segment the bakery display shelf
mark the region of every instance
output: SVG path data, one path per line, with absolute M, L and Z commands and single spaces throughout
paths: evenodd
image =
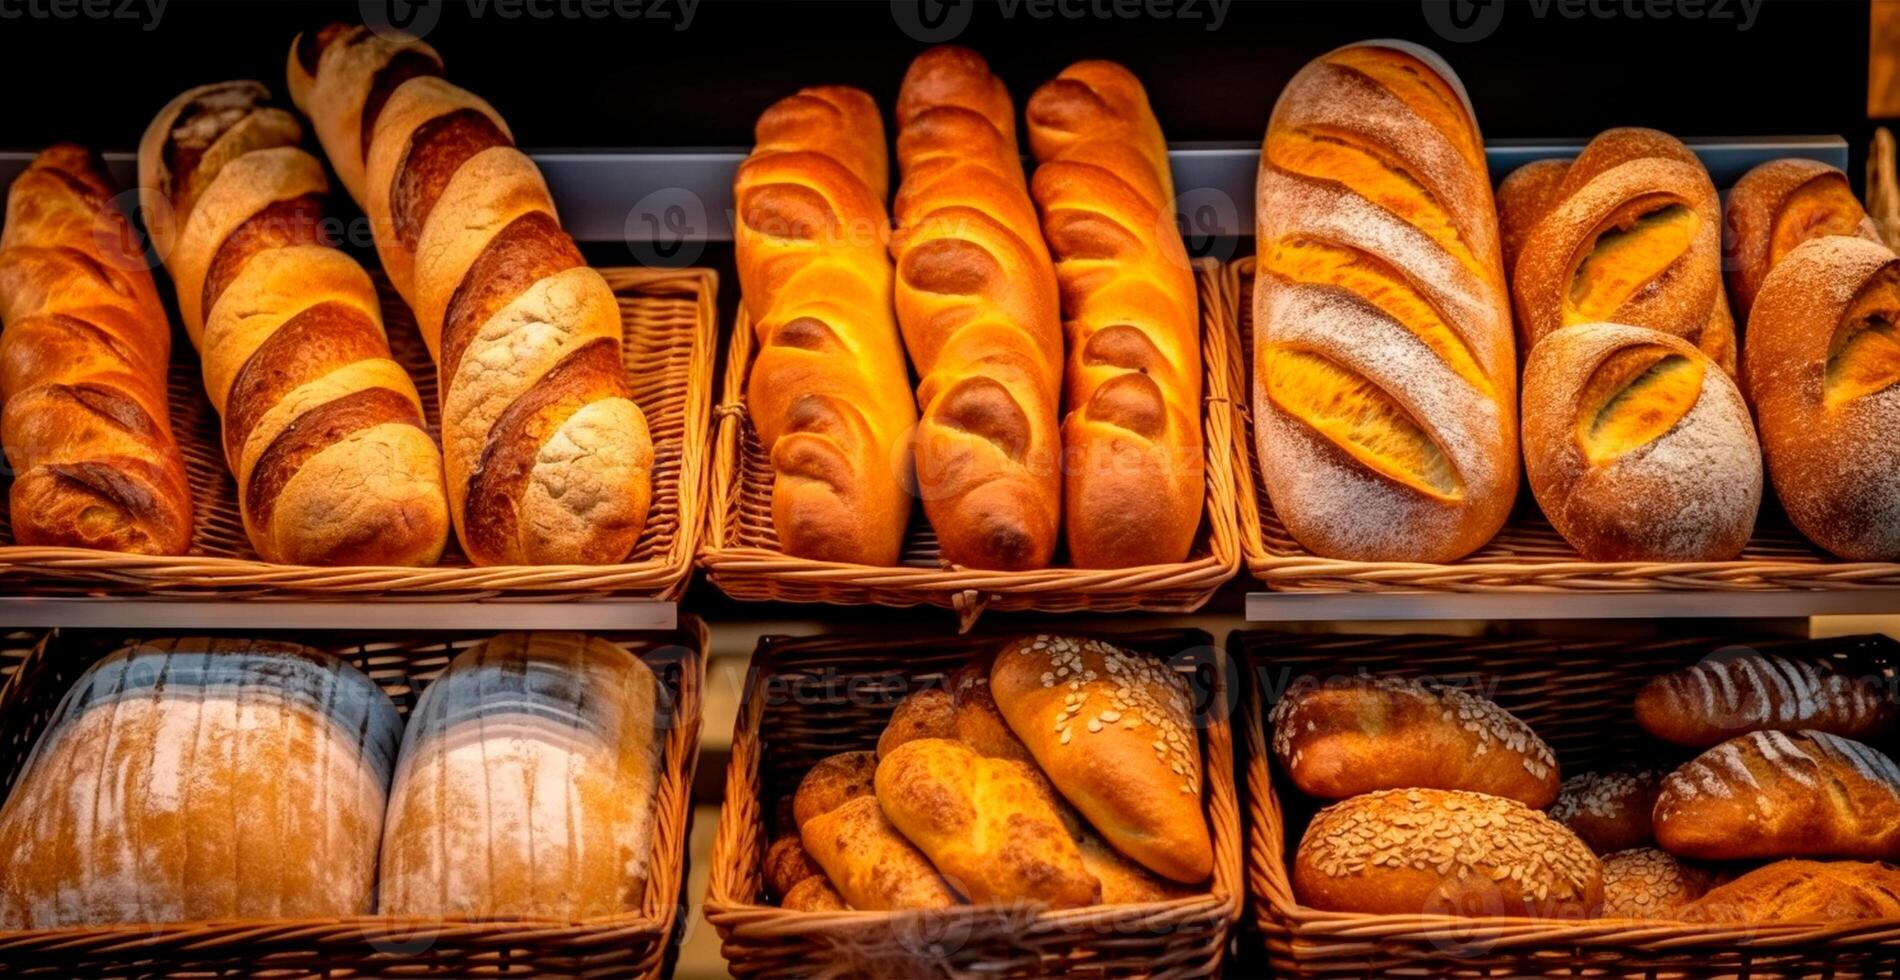
M 874 748 L 899 700 L 997 646 L 999 636 L 965 636 L 953 640 L 880 637 L 763 637 L 754 656 L 737 716 L 705 907 L 733 976 L 1205 977 L 1218 975 L 1242 905 L 1240 814 L 1233 772 L 1233 664 L 1205 632 L 1188 628 L 1096 633 L 1108 641 L 1163 657 L 1188 679 L 1206 772 L 1205 809 L 1212 833 L 1215 867 L 1206 892 L 1166 902 L 1052 910 L 1014 905 L 889 912 L 804 912 L 781 909 L 766 899 L 762 861 L 776 824 L 775 801 L 793 792 L 811 765 L 834 753 Z
M 131 555 L 88 549 L 15 544 L 0 493 L 0 612 L 5 623 L 9 601 L 26 610 L 69 607 L 18 602 L 84 596 L 201 602 L 205 616 L 267 626 L 280 621 L 264 610 L 225 613 L 215 599 L 351 599 L 357 608 L 384 601 L 403 603 L 521 599 L 544 603 L 605 597 L 659 601 L 621 607 L 637 615 L 671 617 L 670 604 L 684 592 L 703 522 L 708 434 L 715 358 L 717 274 L 711 269 L 600 269 L 618 298 L 625 331 L 623 357 L 633 398 L 645 415 L 654 442 L 653 493 L 647 523 L 630 556 L 612 565 L 471 566 L 451 536 L 440 562 L 430 567 L 337 566 L 325 567 L 279 565 L 259 560 L 244 527 L 238 492 L 222 450 L 219 419 L 204 394 L 199 364 L 188 343 L 176 342 L 169 382 L 171 422 L 184 454 L 193 497 L 191 552 L 182 556 Z M 439 438 L 436 372 L 409 309 L 379 276 L 391 352 L 416 382 L 431 435 Z M 388 625 L 442 625 L 448 612 L 377 620 Z M 347 625 L 351 614 L 333 609 L 299 615 Z M 126 625 L 147 620 L 112 619 Z
M 1344 592 L 1255 592 L 1247 594 L 1245 612 L 1249 622 L 1652 619 L 1775 619 L 1833 615 L 1900 615 L 1900 588 L 1880 587 L 1837 590 L 1791 589 L 1752 591 L 1526 591 L 1408 592 L 1378 591 Z
M 1736 633 L 1639 642 L 1625 640 L 1481 639 L 1434 636 L 1298 635 L 1258 630 L 1235 632 L 1227 644 L 1250 668 L 1241 720 L 1248 826 L 1249 942 L 1263 943 L 1275 977 L 1357 977 L 1381 972 L 1420 976 L 1775 977 L 1891 975 L 1900 965 L 1900 921 L 1875 919 L 1814 923 L 1695 924 L 1662 920 L 1380 915 L 1318 910 L 1301 904 L 1294 892 L 1289 862 L 1319 802 L 1293 789 L 1269 754 L 1265 724 L 1274 700 L 1297 679 L 1390 675 L 1455 683 L 1468 679 L 1532 728 L 1555 752 L 1564 773 L 1658 764 L 1659 748 L 1633 722 L 1633 696 L 1652 675 L 1694 664 L 1718 648 L 1744 645 L 1766 651 L 1806 642 L 1868 670 L 1891 670 L 1892 640 L 1855 638 L 1811 642 Z
M 605 149 L 531 152 L 561 208 L 564 228 L 580 242 L 649 243 L 656 258 L 666 258 L 675 244 L 732 240 L 732 179 L 747 152 L 746 148 Z M 1254 142 L 1182 142 L 1170 146 L 1170 164 L 1188 233 L 1199 239 L 1244 236 L 1253 234 L 1253 198 L 1261 145 Z M 1789 136 L 1687 140 L 1720 187 L 1727 187 L 1754 165 L 1780 157 L 1806 157 L 1847 169 L 1848 145 L 1839 136 Z M 1500 140 L 1487 143 L 1488 166 L 1495 180 L 1527 161 L 1577 154 L 1585 140 Z M 0 186 L 7 185 L 33 158 L 32 152 L 0 152 Z M 106 154 L 115 178 L 128 187 L 134 179 L 132 153 Z
M 603 636 L 641 657 L 660 681 L 666 719 L 647 881 L 637 911 L 576 921 L 526 918 L 429 918 L 364 915 L 309 919 L 269 919 L 104 925 L 52 929 L 0 930 L 0 976 L 362 975 L 499 976 L 555 974 L 661 977 L 688 897 L 683 893 L 702 712 L 707 631 L 703 622 L 688 618 L 671 633 Z M 58 630 L 41 634 L 11 633 L 0 636 L 0 665 L 14 667 L 0 693 L 0 789 L 9 790 L 68 688 L 98 659 L 120 647 L 161 635 L 148 629 L 116 632 Z M 383 689 L 406 718 L 421 691 L 456 654 L 492 634 L 436 633 L 292 634 L 277 637 L 323 650 L 350 663 Z M 166 630 L 163 635 L 183 636 L 207 627 L 196 623 L 191 630 Z
M 308 630 L 427 629 L 632 631 L 675 629 L 679 623 L 678 605 L 675 601 L 637 598 L 592 598 L 563 601 L 508 599 L 469 600 L 454 596 L 428 601 L 277 600 L 231 601 L 230 597 L 174 599 L 155 598 L 0 595 L 0 629 L 26 629 L 60 627 L 126 629 Z

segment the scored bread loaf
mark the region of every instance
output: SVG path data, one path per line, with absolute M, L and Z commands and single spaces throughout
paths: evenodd
M 409 375 L 390 356 L 376 289 L 362 267 L 328 240 L 321 204 L 329 186 L 321 164 L 298 146 L 302 131 L 291 114 L 270 106 L 270 92 L 257 81 L 231 81 L 188 90 L 163 108 L 144 133 L 138 152 L 140 195 L 152 239 L 173 280 L 184 325 L 201 356 L 206 393 L 222 419 L 224 458 L 236 478 L 241 515 L 248 538 L 265 561 L 292 564 L 431 565 L 439 558 L 449 532 L 441 456 L 427 431 L 420 398 Z
M 1117 850 L 1165 878 L 1190 884 L 1205 880 L 1213 870 L 1213 845 L 1202 806 L 1203 765 L 1186 682 L 1158 659 L 1097 640 L 1043 634 L 1014 640 L 1003 646 L 990 672 L 990 693 L 996 705 L 1056 789 Z
M 1665 777 L 1653 813 L 1657 844 L 1678 856 L 1715 860 L 1809 856 L 1868 858 L 1900 858 L 1900 767 L 1880 751 L 1860 742 L 1817 731 L 1784 732 L 1766 731 L 1739 736 L 1708 750 Z
M 0 929 L 35 929 L 228 919 L 325 919 L 371 913 L 386 792 L 402 723 L 389 699 L 364 675 L 344 662 L 293 644 L 231 639 L 175 639 L 121 649 L 90 667 L 60 702 L 0 812 L 0 847 L 8 866 L 0 881 Z
M 982 756 L 961 741 L 930 738 L 906 741 L 880 760 L 875 775 L 876 796 L 885 816 L 904 836 L 926 854 L 952 887 L 975 905 L 1023 901 L 1059 908 L 1093 905 L 1100 899 L 1101 885 L 1087 870 L 1071 833 L 1026 763 Z
M 847 752 L 828 757 L 814 766 L 801 781 L 794 797 L 794 813 L 803 847 L 824 872 L 836 891 L 851 908 L 862 911 L 945 908 L 959 901 L 933 865 L 885 816 L 875 795 L 876 756 L 871 752 Z
M 1727 281 L 1736 314 L 1746 321 L 1765 276 L 1788 252 L 1806 240 L 1834 235 L 1855 236 L 1879 243 L 1878 231 L 1851 188 L 1846 175 L 1835 167 L 1813 160 L 1789 158 L 1769 161 L 1750 169 L 1729 191 L 1724 212 L 1724 252 Z
M 1726 372 L 1690 343 L 1660 331 L 1608 323 L 1573 325 L 1546 335 L 1529 355 L 1522 380 L 1522 431 L 1524 464 L 1534 496 L 1554 527 L 1584 558 L 1594 561 L 1721 561 L 1738 556 L 1751 536 L 1760 504 L 1763 477 L 1760 450 L 1745 400 Z
M 1891 437 L 1900 427 L 1900 344 L 1893 327 L 1900 319 L 1900 258 L 1882 245 L 1862 239 L 1835 236 L 1810 240 L 1794 248 L 1769 272 L 1756 296 L 1749 320 L 1743 377 L 1756 415 L 1768 470 L 1777 495 L 1793 524 L 1817 545 L 1851 562 L 1900 559 L 1900 443 Z
M 1469 791 L 1515 799 L 1537 809 L 1548 806 L 1557 798 L 1560 781 L 1558 763 L 1552 751 L 1524 722 L 1491 701 L 1452 687 L 1428 686 L 1393 676 L 1349 678 L 1295 686 L 1283 695 L 1270 714 L 1273 755 L 1301 792 L 1327 799 L 1342 799 L 1372 790 L 1414 787 Z
M 1639 847 L 1606 854 L 1601 861 L 1604 896 L 1602 915 L 1608 917 L 1651 919 L 1674 919 L 1679 917 L 1687 906 L 1703 896 L 1716 880 L 1714 873 L 1684 863 L 1666 852 L 1650 847 Z
M 1882 675 L 1854 676 L 1824 657 L 1793 657 L 1743 650 L 1723 651 L 1686 668 L 1655 676 L 1638 691 L 1633 705 L 1637 722 L 1649 734 L 1675 744 L 1704 748 L 1747 732 L 1817 730 L 1859 741 L 1870 741 L 1891 733 L 1899 716 Z
M 1865 919 L 1892 919 L 1900 916 L 1900 870 L 1881 862 L 1784 860 L 1765 865 L 1713 889 L 1681 911 L 1681 918 L 1694 922 L 1830 922 Z
M 897 105 L 897 155 L 902 177 L 893 210 L 897 225 L 890 250 L 896 263 L 895 307 L 902 334 L 921 379 L 916 396 L 922 411 L 914 442 L 918 491 L 945 558 L 958 565 L 997 570 L 1035 569 L 1049 565 L 1060 531 L 1062 482 L 1057 416 L 1062 382 L 1063 342 L 1057 281 L 1023 174 L 1010 95 L 980 56 L 966 49 L 942 45 L 917 56 L 905 75 Z
M 1026 107 L 1027 133 L 1038 164 L 1031 184 L 1059 283 L 1067 350 L 1064 441 L 1064 526 L 1069 559 L 1079 568 L 1100 568 L 1175 563 L 1186 559 L 1202 513 L 1201 368 L 1198 294 L 1185 248 L 1174 223 L 1174 190 L 1165 141 L 1139 79 L 1118 63 L 1082 60 L 1033 93 Z
M 1528 350 L 1559 328 L 1594 322 L 1612 322 L 1653 329 L 1683 338 L 1732 375 L 1737 368 L 1735 326 L 1722 285 L 1721 208 L 1714 184 L 1697 157 L 1676 138 L 1652 129 L 1618 128 L 1601 133 L 1572 161 L 1528 230 L 1522 231 L 1512 282 L 1523 347 Z
M 658 683 L 637 656 L 603 639 L 572 633 L 501 634 L 456 656 L 421 695 L 407 725 L 390 799 L 382 850 L 379 911 L 391 915 L 438 916 L 588 918 L 639 911 L 644 903 L 665 726 L 657 715 Z
M 169 417 L 167 376 L 170 362 L 171 328 L 144 256 L 134 248 L 130 224 L 111 201 L 115 194 L 96 155 L 79 147 L 62 144 L 42 151 L 9 188 L 4 228 L 0 228 L 0 368 L 0 440 L 12 471 L 8 515 L 13 544 L 91 548 L 145 554 L 182 554 L 189 545 L 192 523 L 191 492 Z
M 562 228 L 541 174 L 491 106 L 443 79 L 440 56 L 423 42 L 385 30 L 335 24 L 296 38 L 286 65 L 292 99 L 310 119 L 338 177 L 369 217 L 384 271 L 409 305 L 438 368 L 444 454 L 451 514 L 465 554 L 476 564 L 618 563 L 633 549 L 647 520 L 654 451 L 645 416 L 632 399 L 623 358 L 623 325 L 615 293 Z
M 1644 769 L 1635 771 L 1595 771 L 1579 774 L 1564 780 L 1556 801 L 1549 809 L 1549 815 L 1569 828 L 1599 856 L 1639 848 L 1654 842 L 1652 815 L 1663 775 L 1659 770 Z
M 1382 561 L 1449 561 L 1488 542 L 1506 520 L 1517 490 L 1516 374 L 1508 296 L 1502 275 L 1497 218 L 1474 112 L 1458 79 L 1435 54 L 1404 42 L 1380 41 L 1342 47 L 1308 64 L 1289 82 L 1275 106 L 1264 146 L 1258 182 L 1253 395 L 1261 473 L 1276 513 L 1303 547 L 1326 557 Z
M 1522 916 L 1570 918 L 1595 915 L 1604 898 L 1599 859 L 1563 825 L 1514 800 L 1463 791 L 1400 788 L 1362 794 L 1320 810 L 1308 826 L 1293 857 L 1293 888 L 1301 904 L 1322 910 L 1397 915 Z
M 1503 265 L 1507 283 L 1511 280 L 1518 256 L 1531 230 L 1551 207 L 1570 165 L 1568 160 L 1546 159 L 1525 164 L 1513 171 L 1500 182 L 1496 191 Z
M 883 566 L 896 564 L 910 514 L 910 436 L 917 418 L 893 307 L 893 265 L 889 254 L 888 163 L 882 120 L 872 97 L 857 89 L 833 86 L 806 89 L 773 105 L 757 120 L 755 147 L 735 176 L 735 263 L 759 347 L 747 381 L 747 411 L 774 466 L 773 519 L 781 549 L 795 557 Z

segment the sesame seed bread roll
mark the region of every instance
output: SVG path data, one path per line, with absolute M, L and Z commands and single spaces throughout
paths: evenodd
M 1893 325 L 1900 320 L 1900 259 L 1880 243 L 1838 236 L 1811 240 L 1796 247 L 1768 273 L 1754 301 L 1744 353 L 1745 388 L 1755 409 L 1768 471 L 1782 505 L 1797 528 L 1818 546 L 1852 562 L 1900 559 L 1900 439 L 1900 349 Z
M 1785 860 L 1762 866 L 1712 890 L 1682 911 L 1681 918 L 1694 922 L 1772 923 L 1777 922 L 1827 922 L 1900 918 L 1900 869 L 1878 862 Z
M 1879 243 L 1878 231 L 1851 188 L 1846 175 L 1835 167 L 1813 160 L 1790 158 L 1769 161 L 1752 168 L 1729 190 L 1724 213 L 1724 251 L 1728 286 L 1736 315 L 1746 321 L 1765 276 L 1785 255 L 1806 240 L 1836 235 L 1858 237 Z
M 1639 690 L 1634 701 L 1636 722 L 1650 735 L 1681 746 L 1707 747 L 1748 732 L 1816 730 L 1868 743 L 1894 732 L 1898 712 L 1882 675 L 1853 676 L 1842 671 L 1825 658 L 1794 658 L 1748 651 L 1732 655 L 1718 655 L 1679 670 L 1655 676 Z
M 1005 718 L 1059 792 L 1116 849 L 1164 878 L 1188 884 L 1204 881 L 1213 872 L 1212 842 L 1202 805 L 1202 761 L 1186 682 L 1154 657 L 1124 650 L 1102 641 L 1043 634 L 1012 641 L 1000 651 L 990 674 L 990 693 Z
M 1294 856 L 1293 887 L 1301 903 L 1320 910 L 1388 915 L 1530 916 L 1544 918 L 1579 918 L 1596 914 L 1603 902 L 1604 888 L 1598 859 L 1568 828 L 1517 801 L 1470 792 L 1427 789 L 1395 789 L 1359 795 L 1319 811 L 1308 826 Z
M 1263 148 L 1256 195 L 1258 257 L 1255 289 L 1253 398 L 1261 475 L 1276 512 L 1298 543 L 1322 557 L 1366 561 L 1444 562 L 1459 558 L 1489 541 L 1508 517 L 1518 491 L 1517 366 L 1495 206 L 1475 114 L 1459 80 L 1436 54 L 1400 41 L 1374 41 L 1340 48 L 1309 63 L 1289 82 L 1275 106 Z
M 885 816 L 873 791 L 877 762 L 874 752 L 847 752 L 828 757 L 814 766 L 801 781 L 792 804 L 803 847 L 848 906 L 859 911 L 942 908 L 958 904 L 958 898 L 931 863 Z
M 1647 769 L 1633 772 L 1585 772 L 1564 780 L 1557 799 L 1548 811 L 1551 817 L 1566 825 L 1600 856 L 1653 844 L 1652 814 L 1663 776 L 1659 770 Z
M 1474 792 L 1514 799 L 1537 809 L 1547 807 L 1557 798 L 1560 780 L 1557 760 L 1548 746 L 1522 721 L 1493 702 L 1453 688 L 1428 686 L 1396 677 L 1357 677 L 1295 687 L 1284 695 L 1271 711 L 1272 749 L 1279 764 L 1303 793 L 1327 799 L 1342 799 L 1373 790 L 1416 787 Z
M 1587 559 L 1595 561 L 1719 561 L 1738 556 L 1752 534 L 1761 499 L 1763 470 L 1756 434 L 1740 389 L 1718 365 L 1686 341 L 1659 331 L 1606 322 L 1570 326 L 1545 336 L 1530 353 L 1523 376 L 1523 452 L 1528 481 L 1541 508 L 1558 532 Z
M 1703 895 L 1717 879 L 1713 872 L 1684 863 L 1666 852 L 1650 847 L 1641 847 L 1608 854 L 1602 858 L 1604 901 L 1601 914 L 1605 917 L 1648 919 L 1677 919 L 1684 909 Z
M 1754 732 L 1719 744 L 1673 772 L 1664 781 L 1653 813 L 1657 844 L 1678 856 L 1711 860 L 1813 856 L 1890 859 L 1900 856 L 1900 768 L 1884 754 L 1860 742 L 1817 731 L 1786 732 Z

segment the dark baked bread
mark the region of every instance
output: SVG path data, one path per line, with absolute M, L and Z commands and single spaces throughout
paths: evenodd
M 1635 700 L 1636 721 L 1651 735 L 1676 744 L 1703 747 L 1752 731 L 1822 731 L 1865 742 L 1894 731 L 1897 711 L 1883 680 L 1877 675 L 1855 676 L 1843 672 L 1830 660 L 1817 657 L 1788 657 L 1752 651 L 1717 655 L 1685 668 L 1652 678 L 1638 693 Z

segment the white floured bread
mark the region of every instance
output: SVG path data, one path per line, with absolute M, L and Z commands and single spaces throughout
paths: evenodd
M 602 639 L 572 633 L 504 634 L 459 655 L 424 692 L 409 723 L 390 801 L 383 854 L 380 911 L 391 915 L 586 918 L 637 911 L 642 905 L 651 851 L 656 795 L 665 730 L 656 717 L 658 685 L 652 671 L 633 654 Z
M 1670 774 L 1664 781 L 1653 815 L 1658 846 L 1679 856 L 1713 860 L 1790 857 L 1900 858 L 1900 767 L 1880 751 L 1862 743 L 1817 731 L 1752 733 L 1721 743 Z
M 6 863 L 0 882 L 0 929 L 32 929 L 244 918 L 321 918 L 371 913 L 379 835 L 401 721 L 387 697 L 361 673 L 341 661 L 292 644 L 226 639 L 177 639 L 122 649 L 89 668 L 60 703 L 0 814 L 0 852 Z

